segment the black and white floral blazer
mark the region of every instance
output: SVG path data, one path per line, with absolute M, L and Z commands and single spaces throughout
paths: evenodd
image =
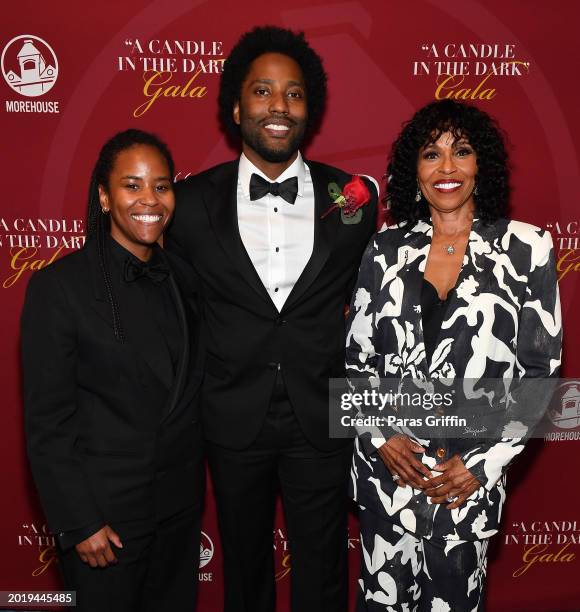
M 420 301 L 423 276 L 431 242 L 433 228 L 430 221 L 386 227 L 372 238 L 364 254 L 351 304 L 347 329 L 346 364 L 348 379 L 373 386 L 383 377 L 412 378 L 420 380 L 555 377 L 560 366 L 562 329 L 559 297 L 551 236 L 548 232 L 525 223 L 501 219 L 488 226 L 475 219 L 456 288 L 452 293 L 430 364 L 425 356 Z M 505 495 L 505 472 L 509 463 L 524 447 L 526 436 L 515 437 L 508 432 L 491 439 L 415 439 L 427 449 L 421 460 L 430 467 L 457 454 L 483 485 L 454 511 L 433 503 L 418 489 L 397 487 L 377 451 L 389 435 L 382 429 L 360 427 L 358 431 L 351 475 L 352 496 L 358 503 L 419 537 L 439 538 L 451 545 L 453 541 L 483 539 L 497 532 Z

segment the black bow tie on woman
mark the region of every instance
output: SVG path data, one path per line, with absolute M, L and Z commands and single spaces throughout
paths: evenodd
M 297 177 L 292 177 L 280 183 L 267 181 L 257 174 L 252 173 L 250 183 L 250 200 L 254 201 L 263 197 L 269 193 L 276 196 L 279 196 L 289 203 L 294 205 L 298 191 L 298 181 Z
M 169 269 L 161 262 L 150 263 L 137 261 L 131 258 L 127 258 L 125 262 L 124 273 L 124 280 L 127 282 L 131 282 L 136 280 L 141 277 L 145 277 L 156 283 L 160 283 L 168 277 L 169 273 Z

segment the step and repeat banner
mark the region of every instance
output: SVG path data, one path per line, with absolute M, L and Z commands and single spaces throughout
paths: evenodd
M 292 0 L 281 7 L 255 0 L 177 0 L 38 3 L 24 0 L 4 4 L 0 26 L 1 71 L 0 96 L 2 196 L 0 200 L 1 383 L 2 391 L 0 462 L 1 467 L 0 590 L 59 588 L 53 537 L 49 533 L 31 481 L 24 450 L 17 325 L 29 275 L 83 245 L 88 178 L 102 142 L 117 131 L 133 126 L 158 133 L 173 149 L 179 179 L 236 156 L 218 126 L 216 96 L 223 61 L 241 33 L 259 24 L 274 24 L 305 32 L 310 43 L 323 57 L 329 76 L 329 104 L 320 132 L 311 140 L 307 157 L 383 179 L 387 153 L 403 122 L 429 100 L 451 98 L 473 102 L 496 117 L 507 133 L 513 165 L 513 217 L 551 230 L 556 247 L 565 329 L 564 376 L 579 378 L 578 387 L 569 382 L 574 414 L 580 417 L 580 360 L 575 342 L 580 329 L 580 236 L 578 143 L 580 120 L 576 69 L 580 62 L 577 27 L 580 6 L 574 2 L 495 0 L 415 0 L 403 3 L 393 0 Z M 494 538 L 489 567 L 488 609 L 537 611 L 580 610 L 580 493 L 576 468 L 580 445 L 575 431 L 556 427 L 546 440 L 534 440 L 510 471 L 509 498 L 501 534 Z M 211 484 L 207 494 L 199 574 L 201 611 L 221 610 L 222 590 L 221 554 Z M 281 511 L 273 532 L 280 611 L 288 610 L 291 563 Z M 360 550 L 355 513 L 350 523 L 351 597 L 354 593 Z

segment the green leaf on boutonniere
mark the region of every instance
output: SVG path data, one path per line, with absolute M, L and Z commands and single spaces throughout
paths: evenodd
M 321 215 L 321 219 L 323 219 L 327 216 L 334 210 L 338 208 L 342 209 L 347 202 L 339 186 L 336 183 L 332 182 L 328 184 L 328 192 L 333 202 L 333 204 Z
M 340 188 L 337 183 L 331 182 L 328 186 L 328 192 L 334 204 L 342 204 L 344 200 L 344 197 Z
M 342 209 L 341 212 L 341 219 L 342 223 L 347 225 L 352 224 L 359 224 L 362 219 L 362 209 L 358 209 L 354 214 L 350 215 L 346 215 Z

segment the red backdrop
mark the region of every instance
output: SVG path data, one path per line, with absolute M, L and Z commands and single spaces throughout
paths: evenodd
M 182 0 L 141 2 L 41 3 L 21 0 L 3 7 L 0 28 L 3 78 L 0 83 L 0 116 L 3 140 L 1 163 L 3 186 L 0 207 L 0 280 L 3 304 L 1 365 L 3 442 L 0 446 L 2 509 L 0 525 L 0 590 L 56 588 L 57 582 L 53 544 L 37 501 L 24 454 L 18 354 L 18 320 L 26 284 L 31 271 L 81 245 L 88 178 L 100 145 L 114 132 L 132 126 L 156 132 L 172 146 L 180 178 L 233 157 L 217 125 L 216 98 L 221 62 L 242 32 L 258 24 L 272 23 L 304 31 L 323 58 L 329 74 L 330 101 L 322 128 L 308 148 L 308 157 L 382 178 L 388 149 L 402 123 L 419 107 L 435 97 L 453 96 L 473 101 L 496 116 L 508 134 L 513 162 L 513 217 L 551 229 L 557 244 L 566 342 L 564 375 L 580 376 L 573 340 L 578 329 L 577 255 L 579 174 L 577 137 L 580 133 L 575 71 L 580 59 L 577 30 L 580 10 L 574 2 L 555 3 L 514 0 L 466 0 L 398 2 L 394 0 L 294 0 L 281 9 L 256 0 Z M 490 610 L 579 610 L 580 495 L 574 481 L 578 441 L 534 441 L 510 472 L 509 500 L 501 534 L 495 538 L 490 561 L 488 599 Z M 200 610 L 220 610 L 222 593 L 221 557 L 211 488 L 205 513 Z M 287 610 L 290 565 L 283 521 L 279 514 L 275 534 L 280 610 Z M 350 543 L 353 588 L 358 567 L 359 547 L 356 519 L 352 518 Z

